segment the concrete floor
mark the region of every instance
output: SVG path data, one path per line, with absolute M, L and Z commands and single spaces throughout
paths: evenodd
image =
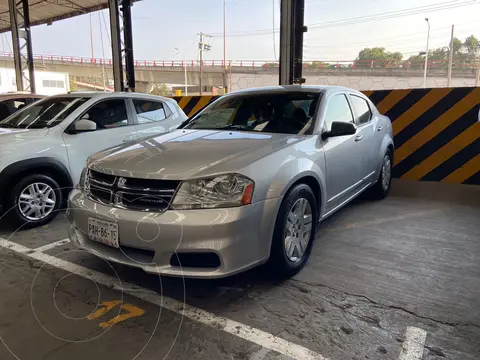
M 357 359 L 398 359 L 408 340 L 407 327 L 419 328 L 427 333 L 422 355 L 408 359 L 439 359 L 478 360 L 480 356 L 480 187 L 395 181 L 390 198 L 379 202 L 358 199 L 320 225 L 314 249 L 307 267 L 291 280 L 279 283 L 271 280 L 261 268 L 230 278 L 212 281 L 160 278 L 135 269 L 110 265 L 84 252 L 76 251 L 69 243 L 49 249 L 43 248 L 42 253 L 92 270 L 114 276 L 118 272 L 118 284 L 103 285 L 95 281 L 49 265 L 23 254 L 3 248 L 0 252 L 0 336 L 5 346 L 0 346 L 0 360 L 118 359 L 291 359 L 285 353 L 262 346 L 266 341 L 260 330 L 286 342 L 293 347 L 298 345 L 330 360 Z M 4 224 L 0 237 L 33 250 L 66 238 L 66 220 L 61 216 L 44 228 L 13 232 Z M 163 308 L 146 300 L 145 291 L 150 296 L 171 298 L 239 324 L 237 333 L 203 320 L 194 320 L 167 306 Z M 133 316 L 110 327 L 104 323 L 126 312 Z M 139 295 L 119 291 L 126 281 L 138 287 Z M 251 334 L 242 336 L 243 326 L 251 330 Z M 106 312 L 108 303 L 113 308 Z

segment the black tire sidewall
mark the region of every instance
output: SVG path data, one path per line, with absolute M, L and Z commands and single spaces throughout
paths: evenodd
M 305 184 L 297 184 L 285 195 L 277 215 L 272 242 L 270 258 L 270 265 L 272 272 L 281 277 L 289 277 L 294 275 L 304 267 L 308 260 L 313 246 L 318 218 L 318 208 L 314 194 L 310 187 Z M 289 260 L 286 254 L 284 243 L 284 236 L 286 223 L 289 212 L 296 201 L 301 198 L 305 198 L 310 204 L 312 211 L 312 230 L 307 248 L 301 260 L 297 262 L 293 262 Z
M 17 226 L 28 228 L 44 225 L 54 219 L 61 208 L 64 200 L 63 192 L 56 180 L 47 175 L 41 174 L 32 174 L 23 178 L 13 187 L 12 191 L 8 196 L 6 202 L 6 208 L 5 210 L 9 219 Z M 42 182 L 47 184 L 53 188 L 56 196 L 56 203 L 54 208 L 48 216 L 38 221 L 33 221 L 25 218 L 21 213 L 18 207 L 18 200 L 21 193 L 26 187 L 35 182 Z

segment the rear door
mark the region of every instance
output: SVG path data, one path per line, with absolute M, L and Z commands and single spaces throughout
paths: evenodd
M 122 143 L 133 140 L 137 137 L 133 119 L 127 108 L 126 100 L 121 98 L 99 100 L 77 118 L 69 127 L 65 132 L 63 136 L 66 146 L 73 180 L 77 182 L 88 157 L 95 153 Z M 77 133 L 73 131 L 75 122 L 82 118 L 94 121 L 97 125 L 97 129 L 94 131 L 83 132 Z
M 130 99 L 132 105 L 136 123 L 135 125 L 137 133 L 137 138 L 143 138 L 148 136 L 172 131 L 178 127 L 182 121 L 170 108 L 167 104 L 160 100 L 142 99 Z
M 374 174 L 378 163 L 378 155 L 379 145 L 377 146 L 374 126 L 373 115 L 369 102 L 363 97 L 352 93 L 348 95 L 355 114 L 355 120 L 357 127 L 357 133 L 358 147 L 362 154 L 362 159 L 363 165 L 362 172 L 366 182 L 371 181 L 370 177 Z

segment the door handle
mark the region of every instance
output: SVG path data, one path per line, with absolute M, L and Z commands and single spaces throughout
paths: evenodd
M 355 142 L 359 142 L 359 141 L 363 140 L 363 135 L 357 135 L 355 138 Z
M 377 131 L 382 131 L 383 130 L 383 126 L 379 126 L 377 129 Z

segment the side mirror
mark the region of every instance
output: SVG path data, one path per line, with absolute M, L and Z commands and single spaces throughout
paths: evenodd
M 97 127 L 96 123 L 90 120 L 84 119 L 79 119 L 74 125 L 74 130 L 77 132 L 85 132 L 94 131 L 98 128 Z
M 337 122 L 333 121 L 331 125 L 331 130 L 322 134 L 322 139 L 326 139 L 331 137 L 335 137 L 348 135 L 352 135 L 356 133 L 356 127 L 353 123 L 349 122 Z

